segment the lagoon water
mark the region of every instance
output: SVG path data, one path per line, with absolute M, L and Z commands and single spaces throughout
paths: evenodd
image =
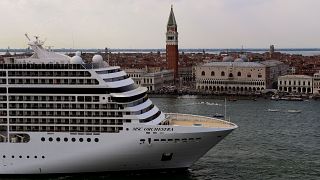
M 20 177 L 24 179 L 99 179 L 131 179 L 144 180 L 148 179 L 157 180 L 184 179 L 182 180 L 242 179 L 246 180 L 251 179 L 320 179 L 320 102 L 311 100 L 307 101 L 291 102 L 287 101 L 274 101 L 262 99 L 257 99 L 257 101 L 247 100 L 240 100 L 233 102 L 227 102 L 227 116 L 231 118 L 231 121 L 237 124 L 239 128 L 233 132 L 211 150 L 191 167 L 188 171 L 182 172 L 154 172 L 109 174 L 105 173 L 101 174 L 51 176 L 45 177 Z M 196 114 L 210 116 L 217 112 L 224 115 L 224 100 L 205 98 L 198 98 L 186 96 L 181 98 L 152 98 L 152 101 L 161 109 L 165 112 L 174 112 Z M 301 110 L 301 113 L 289 113 L 288 110 Z M 280 110 L 277 112 L 270 112 L 266 109 L 275 109 Z

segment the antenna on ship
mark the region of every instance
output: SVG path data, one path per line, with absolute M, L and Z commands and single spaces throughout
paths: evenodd
M 26 38 L 30 41 L 30 39 L 27 33 L 25 33 Z

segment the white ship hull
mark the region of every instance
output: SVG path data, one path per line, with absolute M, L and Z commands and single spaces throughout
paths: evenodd
M 130 125 L 129 130 L 122 133 L 113 134 L 87 135 L 70 135 L 70 133 L 54 133 L 48 135 L 48 133 L 30 133 L 31 141 L 26 144 L 5 143 L 0 145 L 1 153 L 5 155 L 5 158 L 1 157 L 0 166 L 0 174 L 38 174 L 61 173 L 79 173 L 96 172 L 117 171 L 136 170 L 159 169 L 182 168 L 188 168 L 228 134 L 233 130 L 217 130 L 212 129 L 208 131 L 208 128 L 194 127 L 173 127 L 173 132 L 157 132 L 157 134 L 146 134 L 144 130 L 133 132 L 134 127 Z M 172 154 L 172 159 L 167 161 L 161 161 L 163 153 Z M 48 138 L 43 143 L 40 137 L 53 137 L 53 141 L 49 143 Z M 87 142 L 86 138 L 99 138 L 99 142 Z M 73 137 L 77 138 L 76 142 L 69 142 Z M 198 133 L 191 133 L 192 129 L 197 129 Z M 79 142 L 78 138 L 84 138 L 84 142 Z M 61 138 L 60 142 L 55 141 L 57 137 Z M 63 138 L 68 138 L 68 142 L 64 142 Z M 145 139 L 144 143 L 139 139 Z M 174 139 L 180 139 L 178 143 Z M 153 126 L 162 128 L 164 126 Z M 181 139 L 188 139 L 185 142 Z M 154 140 L 159 138 L 159 142 Z M 167 140 L 173 139 L 171 142 Z

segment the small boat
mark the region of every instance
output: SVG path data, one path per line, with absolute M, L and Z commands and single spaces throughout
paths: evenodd
M 277 109 L 267 109 L 268 112 L 279 112 L 281 110 Z
M 228 97 L 228 101 L 237 101 L 239 99 L 235 98 L 231 98 L 233 97 L 229 98 Z
M 211 105 L 217 106 L 221 105 L 217 103 L 212 103 L 206 102 L 206 105 L 213 106 Z
M 288 113 L 301 113 L 303 111 L 299 110 L 287 110 Z
M 218 118 L 224 118 L 224 115 L 217 113 L 216 112 L 213 116 L 213 117 Z

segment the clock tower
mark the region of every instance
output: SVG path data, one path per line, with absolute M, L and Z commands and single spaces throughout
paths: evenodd
M 178 37 L 177 26 L 173 10 L 173 8 L 171 5 L 171 9 L 167 25 L 166 40 L 166 54 L 167 68 L 169 69 L 173 69 L 174 71 L 174 75 L 175 81 L 178 77 L 178 62 L 179 58 L 178 45 Z

